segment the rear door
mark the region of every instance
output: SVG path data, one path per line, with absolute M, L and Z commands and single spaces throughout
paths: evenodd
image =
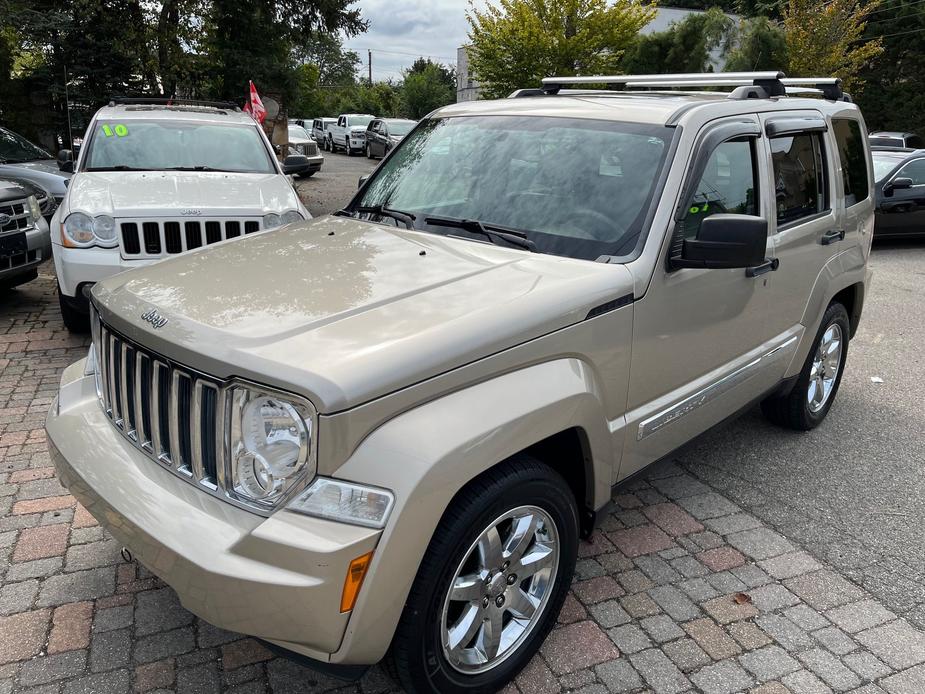
M 837 171 L 837 158 L 828 123 L 819 111 L 762 114 L 762 124 L 767 136 L 764 140 L 766 156 L 770 162 L 768 184 L 773 193 L 774 209 L 769 220 L 774 257 L 779 261 L 778 270 L 767 275 L 770 299 L 767 321 L 776 334 L 796 329 L 802 332 L 801 325 L 808 302 L 826 264 L 844 245 L 844 214 L 835 203 L 839 196 L 834 184 Z

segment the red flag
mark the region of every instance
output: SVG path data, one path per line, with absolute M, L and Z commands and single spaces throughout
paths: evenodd
M 249 101 L 245 105 L 243 110 L 251 115 L 258 123 L 263 124 L 267 113 L 263 105 L 253 81 L 249 81 L 250 97 Z

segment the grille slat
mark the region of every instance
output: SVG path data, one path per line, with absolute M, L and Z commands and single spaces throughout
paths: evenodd
M 100 357 L 98 364 L 100 399 L 106 414 L 132 445 L 171 470 L 175 474 L 215 494 L 225 495 L 227 477 L 224 459 L 226 450 L 224 417 L 227 391 L 223 384 L 205 376 L 169 362 L 117 334 L 100 321 L 96 309 L 91 309 L 91 325 L 95 348 Z
M 134 220 L 136 221 L 119 221 L 122 254 L 135 258 L 162 257 L 166 255 L 173 255 L 241 236 L 242 232 L 249 234 L 260 230 L 261 224 L 260 219 L 223 219 L 219 218 L 176 221 Z

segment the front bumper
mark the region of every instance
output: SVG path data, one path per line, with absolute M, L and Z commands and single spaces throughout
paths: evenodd
M 158 259 L 127 261 L 121 258 L 119 248 L 69 248 L 54 242 L 53 249 L 55 268 L 61 294 L 66 297 L 77 300 L 82 306 L 86 306 L 86 300 L 81 290 L 84 285 L 91 286 L 97 282 L 128 269 L 142 267 Z
M 366 143 L 366 139 L 365 135 L 350 135 L 348 139 L 349 145 L 351 149 L 360 149 L 364 148 Z
M 91 514 L 139 559 L 141 563 L 175 589 L 184 607 L 218 627 L 258 637 L 317 661 L 328 662 L 340 646 L 350 614 L 338 611 L 349 561 L 376 548 L 380 531 L 317 519 L 281 510 L 267 519 L 232 506 L 194 488 L 136 450 L 113 426 L 97 402 L 93 377 L 83 376 L 85 361 L 79 361 L 64 371 L 57 401 L 53 403 L 46 422 L 49 450 L 60 480 Z
M 8 257 L 0 257 L 0 280 L 5 282 L 14 279 L 20 275 L 33 272 L 37 266 L 51 255 L 51 244 L 48 226 L 44 219 L 39 219 L 35 226 L 25 231 L 27 248 L 26 253 Z

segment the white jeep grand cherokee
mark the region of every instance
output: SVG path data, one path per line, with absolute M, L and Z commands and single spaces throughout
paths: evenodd
M 289 156 L 281 166 L 268 139 L 253 119 L 232 105 L 212 105 L 202 102 L 167 102 L 154 99 L 113 102 L 98 111 L 91 121 L 65 198 L 50 222 L 62 317 L 69 331 L 88 330 L 88 291 L 97 282 L 118 272 L 211 244 L 310 218 L 286 174 L 304 167 L 304 156 Z

